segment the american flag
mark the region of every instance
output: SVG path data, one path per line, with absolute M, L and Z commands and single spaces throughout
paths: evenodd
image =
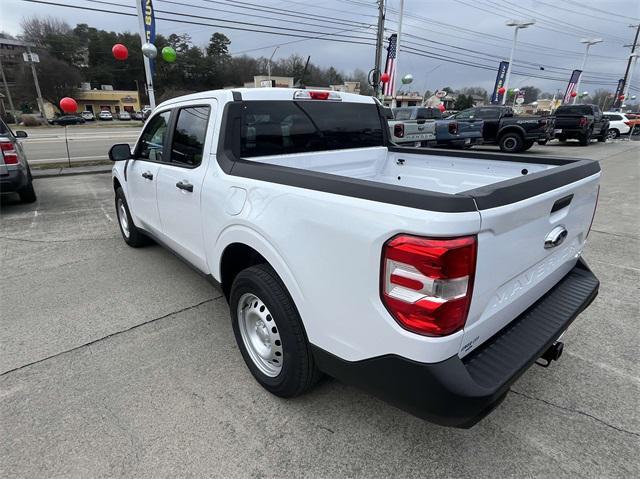
M 573 70 L 563 99 L 563 103 L 567 104 L 571 102 L 574 98 L 570 95 L 576 88 L 577 84 L 582 73 L 582 70 Z
M 389 45 L 387 51 L 387 58 L 385 66 L 385 72 L 389 74 L 390 78 L 388 82 L 384 83 L 383 92 L 384 96 L 393 96 L 395 93 L 395 74 L 396 62 L 397 40 L 397 34 L 392 34 L 389 38 Z

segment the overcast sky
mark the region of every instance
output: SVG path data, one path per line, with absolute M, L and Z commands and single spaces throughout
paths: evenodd
M 490 90 L 495 80 L 495 70 L 501 59 L 508 59 L 514 29 L 504 25 L 507 19 L 536 19 L 536 24 L 519 32 L 511 86 L 536 85 L 544 91 L 564 90 L 571 70 L 581 66 L 584 48 L 579 39 L 599 37 L 605 41 L 591 47 L 581 90 L 612 89 L 623 75 L 630 49 L 622 46 L 632 43 L 634 30 L 627 25 L 640 23 L 640 0 L 634 0 L 455 0 L 406 0 L 402 47 L 399 60 L 401 74 L 410 73 L 416 78 L 410 89 L 419 91 L 445 87 L 481 86 Z M 297 53 L 303 56 L 310 55 L 312 62 L 347 72 L 357 68 L 367 71 L 372 68 L 374 59 L 373 37 L 377 20 L 377 2 L 373 0 L 237 0 L 154 0 L 157 33 L 189 33 L 197 45 L 205 45 L 213 31 L 224 32 L 231 40 L 230 52 L 269 57 L 279 43 L 275 58 Z M 133 17 L 15 0 L 0 0 L 0 30 L 16 35 L 20 32 L 20 23 L 23 17 L 48 15 L 64 19 L 73 27 L 77 22 L 112 31 L 137 31 L 137 19 Z M 45 0 L 62 5 L 73 5 L 131 13 L 135 0 Z M 297 30 L 285 32 L 291 35 L 321 36 L 316 40 L 229 29 L 223 19 Z M 400 0 L 387 0 L 386 35 L 397 31 Z M 636 68 L 633 86 L 640 86 L 640 68 Z M 185 20 L 222 26 L 186 25 Z M 177 17 L 175 12 L 211 18 Z M 253 29 L 266 28 L 234 24 L 238 27 Z M 344 43 L 328 41 L 332 36 Z M 174 17 L 176 22 L 158 18 Z

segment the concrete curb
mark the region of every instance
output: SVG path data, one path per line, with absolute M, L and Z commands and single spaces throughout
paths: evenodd
M 112 170 L 112 165 L 95 165 L 97 166 L 62 168 L 40 169 L 32 169 L 32 177 L 36 179 L 69 176 L 110 173 Z

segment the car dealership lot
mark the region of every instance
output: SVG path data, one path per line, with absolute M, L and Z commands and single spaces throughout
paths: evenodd
M 628 477 L 640 468 L 640 414 L 636 403 L 640 393 L 640 376 L 637 362 L 640 268 L 640 142 L 618 141 L 584 148 L 575 143 L 531 148 L 529 155 L 578 156 L 602 160 L 603 176 L 599 205 L 585 257 L 602 282 L 600 295 L 567 332 L 564 357 L 548 369 L 533 367 L 520 379 L 500 407 L 470 431 L 447 429 L 423 422 L 361 392 L 327 379 L 308 395 L 289 401 L 271 396 L 252 379 L 236 347 L 225 302 L 218 289 L 159 245 L 137 250 L 126 247 L 117 228 L 109 174 L 37 179 L 38 203 L 23 206 L 13 199 L 2 200 L 0 238 L 2 265 L 2 342 L 0 350 L 0 425 L 3 477 L 187 476 L 326 477 L 349 476 L 372 477 L 501 477 L 505 476 Z

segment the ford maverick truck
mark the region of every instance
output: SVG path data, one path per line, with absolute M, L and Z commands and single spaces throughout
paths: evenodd
M 125 243 L 138 248 L 154 238 L 218 284 L 227 299 L 236 342 L 251 374 L 268 392 L 290 398 L 309 390 L 323 373 L 357 386 L 420 417 L 449 426 L 470 427 L 500 403 L 516 380 L 535 362 L 549 364 L 563 352 L 560 337 L 597 295 L 599 282 L 581 257 L 596 208 L 600 177 L 599 163 L 590 160 L 509 155 L 499 153 L 406 148 L 392 145 L 382 107 L 373 98 L 347 93 L 298 89 L 260 88 L 209 91 L 172 99 L 159 105 L 149 117 L 133 150 L 128 144 L 113 145 L 109 155 L 114 162 L 112 178 L 118 222 Z

